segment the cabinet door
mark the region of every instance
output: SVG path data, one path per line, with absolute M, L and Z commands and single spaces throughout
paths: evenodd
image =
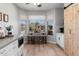
M 60 34 L 60 44 L 63 49 L 64 47 L 64 34 Z
M 57 32 L 56 37 L 56 41 L 58 45 L 60 41 L 59 40 L 59 36 Z
M 73 42 L 73 55 L 79 55 L 79 4 L 76 4 L 73 8 L 74 15 L 73 20 L 74 18 L 74 23 L 73 28 L 74 26 L 73 31 L 74 35 L 72 36 L 74 37 Z
M 0 56 L 16 56 L 17 55 L 18 47 L 18 41 L 16 39 L 16 41 L 8 45 L 0 50 Z
M 71 6 L 67 8 L 64 12 L 64 18 L 65 16 L 64 20 L 64 24 L 65 32 L 64 37 L 65 35 L 65 41 L 64 39 L 65 43 L 65 53 L 68 55 L 72 55 L 72 32 L 71 34 L 72 28 L 72 7 Z

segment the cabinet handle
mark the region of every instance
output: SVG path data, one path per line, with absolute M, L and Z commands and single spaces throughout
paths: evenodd
M 60 41 L 60 36 L 59 39 Z

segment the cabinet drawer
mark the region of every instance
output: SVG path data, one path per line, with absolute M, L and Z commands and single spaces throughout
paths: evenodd
M 1 49 L 0 50 L 0 56 L 11 56 L 17 54 L 18 46 L 18 41 L 14 41 L 14 42 Z
M 5 48 L 0 49 L 0 55 L 4 54 L 8 51 L 7 47 L 3 47 Z

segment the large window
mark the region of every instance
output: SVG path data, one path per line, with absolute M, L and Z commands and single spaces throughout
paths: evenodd
M 46 21 L 45 16 L 36 16 L 38 15 L 34 16 L 35 15 L 31 16 L 33 15 L 29 16 L 30 17 L 26 20 L 22 20 L 20 21 L 21 27 L 21 31 L 25 31 L 24 30 L 28 32 L 28 34 L 33 34 L 37 33 L 40 34 L 38 33 L 43 34 L 53 35 L 53 20 L 47 20 Z
M 35 33 L 41 33 L 45 32 L 45 20 L 35 19 L 37 20 L 30 20 L 29 23 L 29 31 Z
M 29 32 L 32 33 L 45 33 L 45 16 L 30 16 L 29 21 Z

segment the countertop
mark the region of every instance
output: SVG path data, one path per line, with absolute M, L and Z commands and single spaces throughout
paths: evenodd
M 29 36 L 48 36 L 46 35 L 26 35 Z
M 4 48 L 4 47 L 13 42 L 16 40 L 18 40 L 13 37 L 5 37 L 4 39 L 0 39 L 0 49 Z
M 64 33 L 55 33 L 58 34 L 63 34 L 64 36 Z

